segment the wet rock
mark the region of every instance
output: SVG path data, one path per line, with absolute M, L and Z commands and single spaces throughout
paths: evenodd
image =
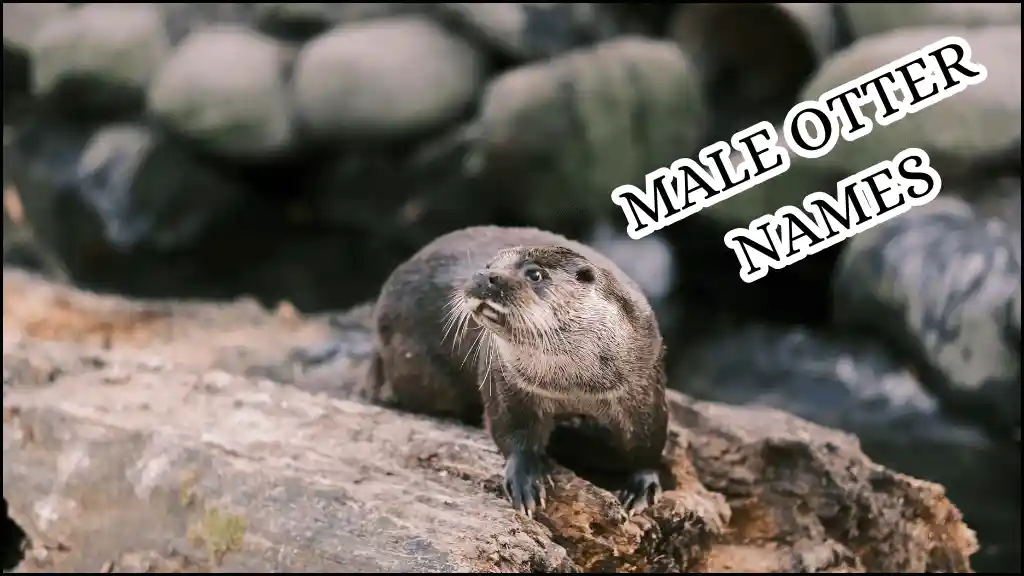
M 34 35 L 52 18 L 68 9 L 68 3 L 3 3 L 3 92 L 5 100 L 12 95 L 26 94 L 30 91 L 31 71 L 29 52 L 29 45 Z
M 155 77 L 148 94 L 148 105 L 154 115 L 172 129 L 194 140 L 198 146 L 221 155 L 246 158 L 263 157 L 281 153 L 292 142 L 294 125 L 289 92 L 284 79 L 284 68 L 289 58 L 283 47 L 270 38 L 244 28 L 223 26 L 194 33 L 184 41 Z
M 979 27 L 1019 23 L 1021 19 L 1021 5 L 1017 3 L 893 3 L 879 4 L 843 3 L 842 8 L 856 37 L 863 37 L 896 29 L 923 26 L 962 26 Z
M 445 124 L 464 111 L 478 90 L 484 71 L 482 56 L 468 43 L 451 35 L 438 25 L 422 17 L 407 16 L 361 22 L 338 28 L 315 39 L 304 47 L 297 59 L 294 76 L 295 102 L 306 126 L 313 135 L 323 138 L 345 139 L 359 137 L 374 139 L 395 139 L 409 136 Z
M 1019 246 L 1022 227 L 1021 176 L 1011 176 L 977 182 L 974 186 L 961 188 L 953 190 L 968 202 L 983 217 L 996 219 L 1006 224 L 1009 231 L 1016 238 L 1015 242 Z
M 258 3 L 256 7 L 255 26 L 260 31 L 285 40 L 300 41 L 307 41 L 337 25 L 375 18 L 411 12 L 417 9 L 416 5 L 397 3 Z
M 834 322 L 839 326 L 871 334 L 890 344 L 913 363 L 923 383 L 944 402 L 948 410 L 974 420 L 1001 437 L 1019 436 L 1020 418 L 1021 353 L 1020 341 L 1007 337 L 1014 296 L 1021 286 L 1021 261 L 1004 224 L 978 217 L 966 203 L 953 198 L 942 197 L 856 235 L 848 242 L 839 263 L 833 285 Z
M 435 11 L 442 20 L 454 26 L 469 37 L 476 39 L 507 57 L 512 58 L 520 62 L 552 57 L 574 48 L 612 36 L 615 26 L 596 3 L 438 3 Z
M 141 111 L 144 92 L 155 72 L 169 55 L 170 47 L 160 7 L 148 4 L 117 4 L 90 3 L 59 14 L 48 20 L 30 41 L 33 71 L 32 91 L 35 96 L 52 99 L 69 112 L 101 115 L 112 114 L 122 117 Z
M 568 53 L 556 58 L 519 67 L 496 77 L 487 87 L 476 123 L 474 149 L 466 164 L 480 192 L 506 200 L 508 213 L 541 228 L 560 229 L 566 219 L 581 218 L 589 222 L 618 210 L 609 200 L 610 191 L 626 183 L 643 183 L 645 174 L 660 166 L 665 166 L 694 150 L 700 134 L 703 105 L 700 95 L 700 80 L 688 59 L 670 42 L 625 37 Z
M 780 121 L 795 102 L 800 90 L 821 63 L 838 45 L 832 3 L 687 3 L 677 8 L 668 25 L 668 33 L 695 62 L 705 79 L 704 87 L 713 117 L 709 127 L 710 140 L 727 139 L 736 131 L 764 120 Z
M 853 438 L 776 411 L 697 402 L 673 392 L 669 399 L 674 421 L 665 467 L 670 486 L 659 505 L 628 519 L 612 495 L 561 469 L 549 503 L 534 521 L 514 514 L 500 496 L 500 458 L 483 431 L 304 392 L 301 369 L 293 387 L 211 368 L 210 360 L 226 348 L 266 350 L 265 336 L 310 341 L 304 328 L 321 322 L 278 311 L 271 316 L 238 304 L 143 303 L 89 294 L 4 271 L 4 366 L 13 368 L 4 392 L 4 496 L 10 516 L 31 539 L 22 570 L 83 571 L 92 567 L 248 571 L 690 571 L 967 571 L 977 542 L 939 486 L 896 473 L 866 459 Z M 371 341 L 358 319 L 344 327 L 354 340 Z M 87 338 L 102 328 L 107 351 Z M 90 318 L 118 319 L 110 324 L 89 323 Z
M 887 442 L 895 446 L 906 446 L 916 449 L 923 444 L 941 444 L 986 445 L 986 439 L 975 431 L 945 417 L 937 401 L 906 366 L 880 346 L 870 341 L 830 337 L 807 329 L 749 325 L 708 336 L 678 360 L 678 377 L 674 381 L 680 389 L 698 398 L 734 405 L 754 405 L 780 409 L 825 426 L 841 429 L 856 434 L 863 443 Z

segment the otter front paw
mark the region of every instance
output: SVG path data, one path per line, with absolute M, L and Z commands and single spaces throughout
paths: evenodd
M 552 485 L 553 481 L 550 474 L 550 468 L 544 459 L 538 455 L 528 454 L 515 454 L 510 456 L 506 464 L 505 473 L 504 489 L 507 497 L 515 510 L 531 517 L 538 506 L 544 507 L 546 498 L 546 486 Z
M 638 514 L 649 506 L 653 506 L 661 496 L 662 490 L 658 473 L 654 470 L 647 470 L 636 471 L 629 478 L 625 488 L 620 491 L 618 495 L 621 502 L 629 515 Z

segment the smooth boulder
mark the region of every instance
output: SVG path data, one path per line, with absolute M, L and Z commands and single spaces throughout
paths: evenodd
M 485 69 L 484 59 L 471 44 L 452 35 L 434 22 L 420 16 L 405 16 L 359 22 L 337 28 L 318 37 L 304 46 L 297 59 L 293 80 L 295 101 L 306 128 L 315 137 L 326 139 L 349 139 L 359 137 L 382 140 L 400 139 L 443 125 L 465 110 L 477 92 Z
M 3 22 L 3 92 L 5 99 L 11 95 L 21 95 L 29 92 L 31 77 L 31 67 L 28 47 L 33 37 L 50 19 L 68 9 L 68 3 L 4 3 L 2 8 Z
M 540 227 L 557 228 L 560 220 L 577 217 L 592 220 L 619 211 L 609 199 L 612 190 L 624 184 L 644 185 L 645 174 L 693 152 L 701 135 L 704 104 L 700 89 L 700 77 L 691 61 L 671 42 L 638 38 L 620 38 L 513 69 L 494 78 L 487 87 L 473 128 L 474 146 L 467 160 L 467 169 L 481 193 L 503 199 L 509 212 Z
M 33 70 L 32 92 L 36 97 L 54 98 L 68 111 L 123 116 L 141 110 L 145 90 L 156 71 L 170 54 L 171 48 L 161 7 L 154 4 L 116 4 L 89 3 L 53 16 L 33 37 L 29 44 Z
M 155 116 L 173 130 L 195 141 L 198 146 L 221 155 L 245 158 L 269 156 L 282 153 L 293 140 L 294 119 L 289 89 L 284 80 L 284 68 L 288 61 L 287 51 L 277 41 L 245 28 L 223 26 L 195 32 L 182 43 L 156 76 L 148 93 L 148 107 Z

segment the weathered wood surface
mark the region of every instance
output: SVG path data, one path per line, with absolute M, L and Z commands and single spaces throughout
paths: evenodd
M 940 486 L 904 476 L 868 461 L 852 436 L 821 428 L 781 412 L 696 402 L 673 392 L 673 435 L 665 457 L 672 484 L 659 505 L 632 519 L 626 519 L 612 495 L 563 470 L 551 502 L 536 521 L 516 516 L 498 493 L 502 459 L 483 431 L 366 405 L 351 399 L 371 347 L 364 308 L 336 318 L 304 318 L 285 305 L 270 313 L 249 302 L 225 304 L 146 303 L 93 295 L 48 283 L 20 272 L 4 271 L 3 494 L 10 516 L 30 537 L 21 571 L 660 571 L 968 571 L 976 539 Z

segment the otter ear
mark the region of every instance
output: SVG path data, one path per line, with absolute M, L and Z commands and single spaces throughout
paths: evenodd
M 595 274 L 593 268 L 586 266 L 582 266 L 577 269 L 575 276 L 577 281 L 585 284 L 589 284 L 595 282 Z

